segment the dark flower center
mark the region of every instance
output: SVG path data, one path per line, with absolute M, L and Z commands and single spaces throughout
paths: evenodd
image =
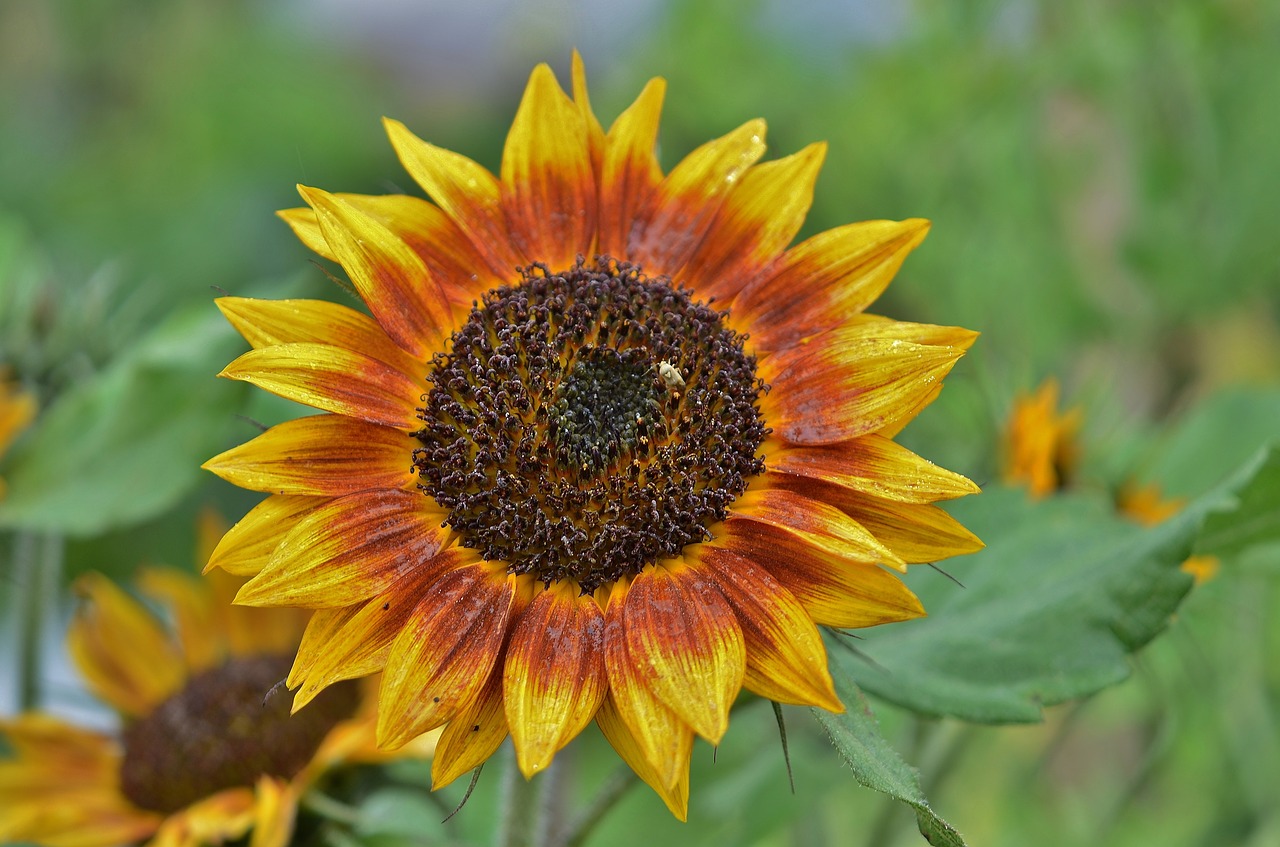
M 291 779 L 312 759 L 324 737 L 337 723 L 353 715 L 358 704 L 358 687 L 351 681 L 326 688 L 309 706 L 290 717 L 290 696 L 266 696 L 289 672 L 292 656 L 260 656 L 235 659 L 191 678 L 184 688 L 145 717 L 130 724 L 123 732 L 125 753 L 121 773 L 121 788 L 128 799 L 141 808 L 170 814 L 229 787 L 252 787 L 262 774 Z
M 743 351 L 744 338 L 727 326 L 723 315 L 663 278 L 649 279 L 637 268 L 605 258 L 557 274 L 538 264 L 525 270 L 521 283 L 490 291 L 451 340 L 451 349 L 433 360 L 414 460 L 423 490 L 449 511 L 448 523 L 486 559 L 507 561 L 511 573 L 533 573 L 545 583 L 572 577 L 586 593 L 707 538 L 709 525 L 725 518 L 729 506 L 765 466 L 755 454 L 767 433 L 757 405 L 765 384 L 755 376 L 755 359 Z

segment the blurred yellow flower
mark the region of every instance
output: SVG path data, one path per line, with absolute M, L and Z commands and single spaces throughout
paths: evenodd
M 373 699 L 356 682 L 334 685 L 303 712 L 290 716 L 289 696 L 272 696 L 274 685 L 286 677 L 307 618 L 295 610 L 238 608 L 229 603 L 243 580 L 218 571 L 205 581 L 176 570 L 145 569 L 137 580 L 141 592 L 165 610 L 168 626 L 113 582 L 98 574 L 86 574 L 75 585 L 83 600 L 67 635 L 69 651 L 92 693 L 119 712 L 125 724 L 116 735 L 80 728 L 46 713 L 30 712 L 0 723 L 15 756 L 0 761 L 0 841 L 22 840 L 53 847 L 98 847 L 149 840 L 149 844 L 196 845 L 242 839 L 252 830 L 251 847 L 287 844 L 302 793 L 329 769 L 343 762 L 380 761 L 390 756 L 375 749 Z M 417 743 L 397 755 L 429 753 L 431 741 Z M 216 537 L 221 528 L 206 527 L 205 538 Z
M 1039 498 L 1065 487 L 1073 475 L 1079 462 L 1077 435 L 1081 422 L 1081 412 L 1078 407 L 1059 413 L 1059 385 L 1055 379 L 1049 378 L 1033 394 L 1025 394 L 1016 399 L 1006 428 L 1003 478 L 1008 483 L 1026 485 L 1033 497 Z

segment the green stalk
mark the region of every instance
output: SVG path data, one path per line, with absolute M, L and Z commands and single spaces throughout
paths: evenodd
M 501 815 L 496 844 L 502 847 L 541 847 L 537 839 L 543 828 L 540 824 L 541 803 L 539 795 L 543 785 L 525 779 L 517 764 L 514 749 L 511 745 L 504 745 L 502 752 L 504 770 L 501 797 Z
M 62 538 L 56 535 L 42 536 L 28 531 L 20 531 L 12 538 L 13 566 L 15 638 L 14 657 L 17 670 L 17 706 L 20 712 L 38 708 L 42 701 L 41 644 L 45 623 L 55 610 L 63 550 Z

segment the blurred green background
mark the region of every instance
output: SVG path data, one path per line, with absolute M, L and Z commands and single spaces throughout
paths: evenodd
M 548 60 L 566 84 L 571 48 L 583 53 L 595 109 L 607 125 L 651 75 L 669 80 L 661 140 L 663 166 L 752 116 L 766 117 L 775 155 L 823 138 L 831 144 L 806 234 L 860 218 L 930 217 L 934 229 L 876 309 L 895 318 L 968 326 L 984 333 L 937 403 L 904 434 L 906 444 L 984 484 L 999 478 L 999 438 L 1013 398 L 1054 375 L 1085 415 L 1083 487 L 1109 492 L 1128 479 L 1159 482 L 1170 495 L 1195 496 L 1280 428 L 1280 71 L 1280 3 L 1256 0 L 881 2 L 718 0 L 441 2 L 7 0 L 0 14 L 0 357 L 51 413 L 0 469 L 12 487 L 45 485 L 19 519 L 68 534 L 60 586 L 90 567 L 125 579 L 143 561 L 191 566 L 196 512 L 210 503 L 234 521 L 255 499 L 197 471 L 198 462 L 254 434 L 239 414 L 270 424 L 294 415 L 288 404 L 213 377 L 241 348 L 211 305 L 215 294 L 342 297 L 272 212 L 298 204 L 294 183 L 368 193 L 415 191 L 383 136 L 378 118 L 393 115 L 423 137 L 497 168 L 503 139 L 531 64 Z M 1192 594 L 1169 633 L 1135 658 L 1135 678 L 1084 702 L 1051 708 L 1043 725 L 1003 729 L 915 719 L 880 706 L 884 728 L 921 773 L 933 805 L 975 845 L 1280 845 L 1279 597 L 1274 560 L 1225 569 Z M 796 795 L 790 794 L 768 709 L 746 710 L 712 766 L 709 749 L 697 750 L 690 825 L 675 825 L 652 795 L 636 790 L 593 844 L 624 843 L 629 821 L 671 844 L 919 844 L 909 813 L 849 781 L 806 713 L 790 716 Z M 81 705 L 58 661 L 59 621 L 46 621 L 46 702 Z M 462 839 L 487 812 L 472 810 L 439 835 Z M 600 767 L 602 743 L 579 741 L 581 769 Z M 5 616 L 22 586 L 5 562 Z M 391 831 L 367 834 L 369 843 L 415 843 Z M 413 815 L 411 798 L 390 815 Z

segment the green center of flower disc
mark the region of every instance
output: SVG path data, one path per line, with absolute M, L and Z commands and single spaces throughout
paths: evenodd
M 289 672 L 292 656 L 260 656 L 235 659 L 190 678 L 183 689 L 144 717 L 128 725 L 123 732 L 125 754 L 121 771 L 121 788 L 128 799 L 142 809 L 171 813 L 227 788 L 253 786 L 262 774 L 291 779 L 308 763 L 331 728 L 354 713 L 358 702 L 357 684 L 348 681 L 328 688 L 304 709 L 290 716 L 290 696 L 267 696 Z
M 545 583 L 571 577 L 588 592 L 707 538 L 709 525 L 726 518 L 728 507 L 765 466 L 756 453 L 767 432 L 757 406 L 765 385 L 756 375 L 754 358 L 743 351 L 744 338 L 727 326 L 723 315 L 664 278 L 649 279 L 635 267 L 600 258 L 557 274 L 538 264 L 525 270 L 522 282 L 490 291 L 452 338 L 450 350 L 433 360 L 414 460 L 423 490 L 449 511 L 448 523 L 486 559 L 507 561 L 511 573 L 532 573 Z

